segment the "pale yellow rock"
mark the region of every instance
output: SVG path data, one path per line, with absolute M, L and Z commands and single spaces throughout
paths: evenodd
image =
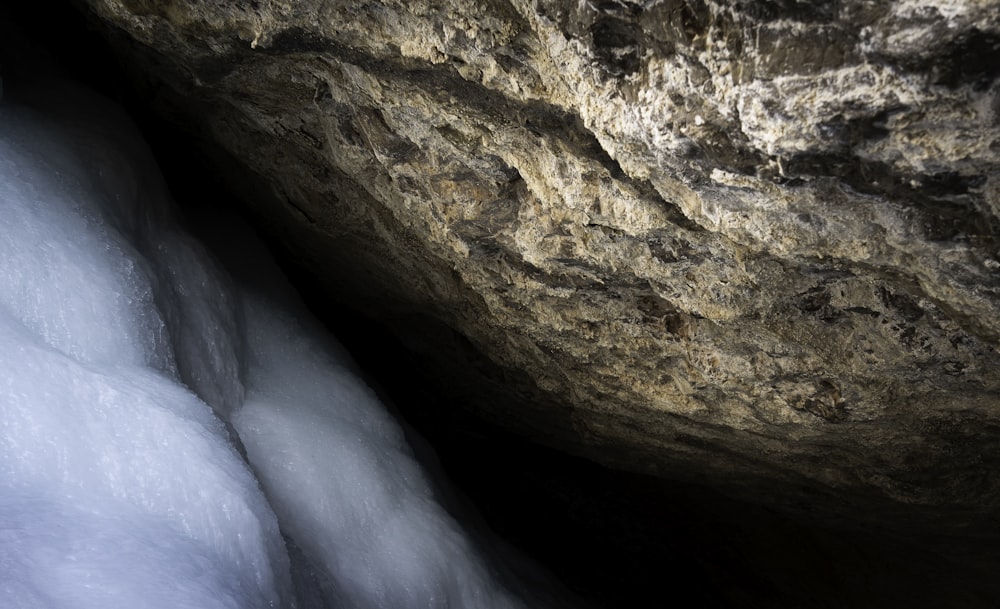
M 792 498 L 834 489 L 862 506 L 879 501 L 962 507 L 982 516 L 1000 508 L 1000 454 L 1000 92 L 1000 3 L 975 1 L 792 3 L 782 13 L 776 3 L 483 1 L 225 3 L 81 0 L 115 33 L 123 56 L 165 86 L 154 101 L 211 138 L 266 185 L 250 204 L 334 295 L 350 293 L 355 304 L 420 343 L 415 320 L 434 318 L 466 338 L 425 344 L 428 355 L 449 366 L 468 358 L 469 343 L 489 360 L 451 373 L 491 389 L 469 407 L 520 432 L 615 466 L 707 481 L 738 491 L 767 484 Z M 486 369 L 508 371 L 505 380 L 474 376 Z

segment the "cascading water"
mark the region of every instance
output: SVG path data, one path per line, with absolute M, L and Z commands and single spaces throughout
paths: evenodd
M 528 607 L 486 558 L 481 547 L 439 503 L 433 482 L 414 458 L 401 429 L 362 380 L 345 352 L 308 316 L 265 253 L 243 230 L 217 230 L 221 257 L 230 264 L 232 275 L 176 223 L 163 181 L 144 143 L 119 111 L 87 91 L 64 83 L 18 91 L 9 85 L 0 108 L 0 586 L 6 607 L 97 608 L 121 607 L 170 608 L 336 607 L 341 608 Z

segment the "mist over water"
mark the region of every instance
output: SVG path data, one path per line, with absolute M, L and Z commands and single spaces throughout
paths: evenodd
M 219 259 L 180 228 L 158 169 L 134 128 L 113 106 L 80 87 L 57 83 L 18 92 L 7 86 L 0 107 L 0 584 L 6 608 L 196 607 L 481 608 L 539 607 L 544 604 L 512 591 L 510 571 L 488 558 L 482 537 L 471 535 L 441 503 L 437 486 L 414 457 L 401 428 L 362 379 L 346 352 L 312 320 L 249 230 L 218 219 L 207 232 L 218 236 Z

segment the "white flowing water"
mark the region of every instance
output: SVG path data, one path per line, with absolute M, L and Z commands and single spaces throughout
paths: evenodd
M 358 374 L 341 347 L 307 316 L 262 249 L 245 236 L 220 239 L 235 267 L 230 275 L 202 245 L 179 228 L 160 174 L 140 137 L 117 109 L 83 89 L 59 83 L 0 101 L 0 606 L 12 608 L 187 608 L 326 607 L 368 609 L 526 607 L 500 580 L 475 541 L 439 503 L 432 483 L 414 457 L 399 426 Z

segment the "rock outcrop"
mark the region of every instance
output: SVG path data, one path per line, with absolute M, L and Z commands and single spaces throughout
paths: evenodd
M 332 294 L 379 318 L 476 396 L 471 408 L 522 433 L 617 467 L 704 481 L 744 495 L 766 491 L 801 508 L 862 516 L 881 505 L 883 521 L 918 512 L 958 527 L 992 517 L 1000 503 L 1000 283 L 1000 5 L 996 2 L 671 0 L 587 2 L 546 0 L 296 1 L 82 0 L 144 81 L 151 102 L 227 152 L 230 172 L 257 214 Z

